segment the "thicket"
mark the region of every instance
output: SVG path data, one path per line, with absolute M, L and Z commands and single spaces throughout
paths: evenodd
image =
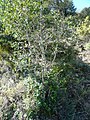
M 90 69 L 88 65 L 83 63 L 78 57 L 79 48 L 81 44 L 88 35 L 89 37 L 89 28 L 86 26 L 90 24 L 87 16 L 84 21 L 75 13 L 75 9 L 72 2 L 70 2 L 70 9 L 63 9 L 67 7 L 68 0 L 62 2 L 64 6 L 60 10 L 55 8 L 52 3 L 57 6 L 57 2 L 49 1 L 43 0 L 45 1 L 20 0 L 16 0 L 12 1 L 7 0 L 5 1 L 1 1 L 0 6 L 0 67 L 0 119 L 3 120 L 49 120 L 47 119 L 56 120 L 89 120 L 90 112 L 86 105 L 86 100 L 89 94 L 89 90 L 85 88 L 83 82 L 90 79 L 84 75 L 88 73 Z M 67 11 L 67 15 L 61 13 L 66 12 Z M 61 3 L 60 2 L 58 7 L 60 7 Z

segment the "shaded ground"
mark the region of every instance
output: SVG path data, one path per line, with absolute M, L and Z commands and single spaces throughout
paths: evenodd
M 36 119 L 38 120 L 90 120 L 90 51 L 82 51 L 84 52 L 80 52 L 75 64 L 75 72 L 76 70 L 75 74 L 74 79 L 76 75 L 76 79 L 78 78 L 80 81 L 80 83 L 75 85 L 72 83 L 71 84 L 69 83 L 67 95 L 65 97 L 66 99 L 65 100 L 61 100 L 60 97 L 57 99 L 56 107 L 55 105 L 56 108 L 52 108 L 57 110 L 56 111 L 53 115 L 52 117 L 52 114 L 50 119 L 49 119 L 45 116 L 40 116 L 40 117 Z M 78 93 L 81 91 L 83 93 Z M 40 113 L 39 115 L 41 115 Z M 72 77 L 73 79 L 73 76 Z M 69 111 L 71 112 L 68 112 Z

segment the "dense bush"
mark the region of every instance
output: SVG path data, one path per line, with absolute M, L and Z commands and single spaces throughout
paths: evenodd
M 48 9 L 49 7 L 49 2 L 45 1 L 43 3 L 39 1 L 27 1 L 29 0 L 23 1 L 19 0 L 11 1 L 6 0 L 1 2 L 1 9 L 0 7 L 1 15 L 0 14 L 2 26 L 1 27 L 3 31 L 1 31 L 0 40 L 1 45 L 0 46 L 0 100 L 0 118 L 3 120 L 39 120 L 37 119 L 44 120 L 50 119 L 53 120 L 87 120 L 89 117 L 89 113 L 85 106 L 85 96 L 88 96 L 87 91 L 82 83 L 87 79 L 83 74 L 85 72 L 89 72 L 90 68 L 85 67 L 85 64 L 81 62 L 81 60 L 77 58 L 78 52 L 78 47 L 80 42 L 81 36 L 81 31 L 79 34 L 78 30 L 82 27 L 83 22 L 79 28 L 78 24 L 80 23 L 79 19 L 76 23 L 77 16 L 70 16 L 66 17 L 60 15 L 60 11 L 56 10 L 52 10 Z M 50 10 L 47 13 L 43 10 Z

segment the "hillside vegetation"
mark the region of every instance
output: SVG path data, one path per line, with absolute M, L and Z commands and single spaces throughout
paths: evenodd
M 61 1 L 63 0 L 38 0 L 40 1 L 34 0 L 4 0 L 0 2 L 0 120 L 90 120 L 90 39 L 90 19 L 89 8 L 82 10 L 81 13 L 76 13 L 76 9 L 72 1 L 67 0 Z

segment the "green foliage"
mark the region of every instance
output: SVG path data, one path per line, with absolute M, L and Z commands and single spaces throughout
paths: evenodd
M 54 3 L 53 7 L 54 6 L 58 11 L 59 9 L 60 14 L 66 16 L 64 17 L 71 15 L 75 15 L 76 8 L 75 7 L 72 0 L 55 0 Z
M 77 33 L 78 31 L 79 35 L 84 36 L 88 36 L 90 33 L 90 20 L 88 19 L 90 19 L 88 15 L 84 20 L 84 22 L 83 20 L 81 24 L 77 29 Z
M 1 119 L 5 120 L 14 119 L 22 120 L 22 119 L 26 120 L 31 119 L 31 120 L 38 119 L 45 120 L 49 119 L 54 120 L 58 119 L 63 120 L 75 120 L 73 119 L 79 120 L 78 115 L 81 111 L 83 117 L 83 112 L 85 112 L 84 105 L 84 96 L 85 90 L 82 85 L 82 79 L 85 80 L 85 77 L 82 78 L 81 75 L 86 71 L 86 67 L 80 66 L 76 64 L 78 50 L 75 49 L 79 41 L 79 37 L 77 33 L 81 26 L 77 28 L 79 21 L 75 22 L 78 16 L 72 16 L 64 17 L 60 15 L 60 11 L 54 10 L 50 10 L 51 1 L 46 1 L 27 0 L 25 1 L 21 0 L 17 0 L 11 1 L 5 0 L 7 1 L 1 1 L 0 6 L 1 4 L 0 10 L 1 14 L 0 14 L 2 26 L 0 38 L 0 55 L 5 55 L 0 62 L 0 77 L 1 75 L 0 82 L 0 104 L 1 110 L 0 108 Z M 67 0 L 60 3 L 60 7 L 62 4 L 62 9 L 65 15 L 65 16 L 70 15 L 74 15 L 75 11 L 72 1 L 67 1 Z M 85 25 L 90 23 L 87 18 L 85 21 Z M 88 118 L 87 114 L 85 113 L 86 116 L 82 118 Z
M 90 50 L 90 43 L 86 43 L 85 46 L 86 49 L 89 50 Z
M 80 16 L 82 17 L 82 19 L 88 16 L 90 16 L 90 7 L 86 8 L 85 8 L 80 12 Z

